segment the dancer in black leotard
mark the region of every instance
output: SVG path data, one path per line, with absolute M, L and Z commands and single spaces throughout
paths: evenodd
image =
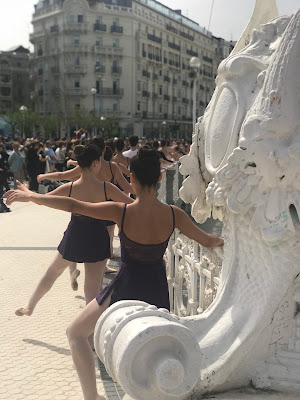
M 205 246 L 211 248 L 224 245 L 222 239 L 204 232 L 196 226 L 185 212 L 177 207 L 164 204 L 157 199 L 156 192 L 156 186 L 161 177 L 159 156 L 155 150 L 142 150 L 131 161 L 131 181 L 138 198 L 124 210 L 124 204 L 109 202 L 104 202 L 100 204 L 91 204 L 68 198 L 50 197 L 44 196 L 30 192 L 24 185 L 19 185 L 20 190 L 7 192 L 8 197 L 7 201 L 9 205 L 15 201 L 30 201 L 53 208 L 85 215 L 95 218 L 106 218 L 116 222 L 120 230 L 122 266 L 117 277 L 111 285 L 101 293 L 81 311 L 68 327 L 67 332 L 74 364 L 79 376 L 85 400 L 97 400 L 104 399 L 97 392 L 93 355 L 88 342 L 88 337 L 93 333 L 96 322 L 111 302 L 128 299 L 145 300 L 160 307 L 168 307 L 168 288 L 162 260 L 164 250 L 174 227 L 179 229 L 183 234 Z
M 38 284 L 31 297 L 27 306 L 19 308 L 16 312 L 17 316 L 27 315 L 31 315 L 37 304 L 41 299 L 50 289 L 56 280 L 71 263 L 84 263 L 85 267 L 85 279 L 84 288 L 86 303 L 89 303 L 99 292 L 102 287 L 103 274 L 105 269 L 106 261 L 110 256 L 110 240 L 104 220 L 98 219 L 76 213 L 72 213 L 71 220 L 58 247 L 58 251 L 52 263 Z M 86 147 L 82 146 L 76 146 L 74 150 L 79 163 L 82 169 L 82 174 L 80 179 L 74 183 L 66 184 L 61 186 L 47 195 L 46 197 L 57 196 L 69 196 L 83 201 L 96 202 L 105 202 L 107 199 L 107 193 L 112 200 L 128 202 L 132 202 L 132 200 L 113 185 L 109 183 L 101 182 L 96 178 L 100 165 L 101 150 L 95 146 L 91 145 Z

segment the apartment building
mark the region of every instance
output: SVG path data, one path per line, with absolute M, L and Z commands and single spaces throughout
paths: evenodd
M 33 62 L 35 110 L 43 115 L 54 114 L 60 119 L 62 127 L 61 135 L 68 135 L 71 128 L 67 117 L 75 110 L 93 114 L 102 119 L 113 118 L 119 128 L 119 134 L 124 136 L 133 133 L 143 136 L 152 135 L 157 136 L 167 131 L 179 135 L 191 130 L 192 118 L 192 85 L 189 68 L 190 57 L 198 57 L 201 62 L 197 82 L 197 115 L 201 116 L 212 95 L 214 88 L 214 72 L 219 54 L 215 49 L 216 44 L 211 33 L 181 14 L 181 10 L 173 10 L 154 0 L 41 0 L 36 6 L 32 21 L 34 31 L 31 35 L 30 39 L 34 46 Z
M 4 115 L 8 112 L 15 111 L 24 104 L 30 105 L 30 51 L 21 46 L 10 51 L 0 51 L 0 115 Z

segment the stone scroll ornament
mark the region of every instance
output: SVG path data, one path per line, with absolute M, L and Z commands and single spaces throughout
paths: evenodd
M 250 385 L 271 390 L 289 391 L 300 395 L 300 224 L 298 215 L 300 211 L 300 9 L 294 16 L 275 19 L 253 31 L 251 41 L 247 47 L 224 60 L 219 67 L 215 93 L 204 115 L 197 123 L 190 154 L 182 158 L 181 172 L 188 176 L 179 192 L 183 200 L 192 204 L 192 214 L 197 221 L 203 222 L 212 215 L 224 221 L 223 235 L 225 239 L 223 266 L 220 285 L 215 301 L 203 314 L 179 319 L 168 312 L 140 302 L 120 302 L 109 308 L 98 321 L 95 336 L 96 350 L 112 377 L 120 383 L 126 393 L 137 400 L 201 399 L 202 395 Z

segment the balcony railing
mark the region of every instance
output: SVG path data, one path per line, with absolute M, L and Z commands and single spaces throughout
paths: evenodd
M 170 83 L 171 82 L 171 78 L 165 75 L 164 77 L 164 81 Z
M 203 58 L 204 61 L 211 63 L 213 62 L 213 59 L 204 55 Z
M 158 78 L 158 74 L 153 73 L 152 78 L 154 79 L 152 80 L 157 80 Z
M 119 66 L 112 66 L 111 71 L 112 74 L 121 74 L 122 70 L 123 69 Z
M 95 23 L 94 26 L 94 31 L 101 31 L 106 32 L 107 28 L 107 26 L 103 24 L 97 23 Z
M 176 229 L 170 240 L 165 256 L 171 311 L 180 316 L 190 316 L 199 314 L 206 310 L 215 298 L 220 282 L 220 275 L 222 267 L 222 250 L 211 251 L 203 247 L 196 242 L 189 239 Z M 158 188 L 158 198 L 165 203 L 185 208 L 188 213 L 190 213 L 190 206 L 183 203 L 179 196 L 179 190 L 182 185 L 184 177 L 180 174 L 178 164 L 167 168 L 162 173 L 162 179 Z M 221 223 L 214 220 L 210 220 L 201 227 L 202 229 L 220 236 L 222 227 Z
M 57 66 L 53 66 L 55 67 L 51 67 L 51 73 L 54 74 L 59 74 L 60 70 L 59 72 L 59 67 Z
M 192 50 L 188 49 L 186 51 L 187 54 L 194 57 L 198 57 L 198 53 Z
M 88 90 L 85 88 L 74 88 L 70 89 L 67 89 L 66 92 L 67 95 L 85 96 L 88 94 Z
M 98 73 L 105 73 L 105 66 L 103 65 L 96 65 L 95 68 L 95 72 Z
M 74 23 L 68 22 L 70 23 L 65 23 L 63 26 L 64 31 L 67 32 L 87 32 L 88 30 L 88 25 L 85 23 Z
M 148 34 L 147 36 L 148 40 L 150 40 L 157 43 L 161 44 L 162 42 L 162 38 L 156 36 L 152 34 Z
M 151 74 L 151 73 L 145 70 L 142 70 L 142 76 L 148 78 L 150 78 Z
M 150 92 L 149 92 L 145 90 L 142 91 L 142 96 L 148 98 L 150 98 Z
M 122 34 L 123 32 L 123 27 L 119 26 L 112 25 L 111 28 L 111 33 L 118 33 Z
M 50 27 L 50 33 L 55 33 L 59 32 L 59 26 L 58 25 L 54 25 Z
M 66 69 L 65 70 L 67 74 L 79 74 L 86 73 L 87 71 L 87 65 L 68 65 Z
M 124 94 L 124 89 L 116 88 L 100 88 L 98 94 L 100 94 L 102 96 L 123 96 Z
M 170 101 L 170 96 L 165 94 L 164 97 L 165 102 L 166 101 Z
M 182 50 L 181 49 L 180 45 L 174 44 L 176 43 L 168 42 L 168 46 L 173 49 L 178 51 Z

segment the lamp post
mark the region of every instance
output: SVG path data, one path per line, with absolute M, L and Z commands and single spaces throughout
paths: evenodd
M 27 112 L 28 108 L 24 105 L 22 105 L 19 109 L 20 113 L 21 111 L 22 119 L 22 134 L 23 138 L 25 138 L 25 134 L 24 129 L 25 131 L 25 113 Z
M 165 140 L 166 138 L 166 126 L 167 122 L 165 121 L 162 122 L 163 128 L 163 133 Z
M 96 135 L 95 128 L 95 124 L 96 112 L 96 108 L 95 103 L 97 90 L 94 86 L 92 89 L 91 87 L 91 92 L 93 96 L 93 115 L 94 119 L 93 123 L 94 121 L 93 133 L 94 137 Z
M 201 64 L 200 59 L 196 57 L 192 57 L 189 62 L 189 63 L 191 70 L 189 74 L 189 76 L 192 80 L 193 84 L 193 134 L 195 131 L 195 125 L 197 121 L 196 110 L 196 96 L 197 84 L 197 80 L 198 68 L 199 70 Z
M 102 123 L 103 125 L 106 120 L 106 117 L 102 116 L 101 115 L 100 121 L 101 119 L 101 125 L 102 135 L 103 137 L 104 129 L 104 125 L 103 127 Z

